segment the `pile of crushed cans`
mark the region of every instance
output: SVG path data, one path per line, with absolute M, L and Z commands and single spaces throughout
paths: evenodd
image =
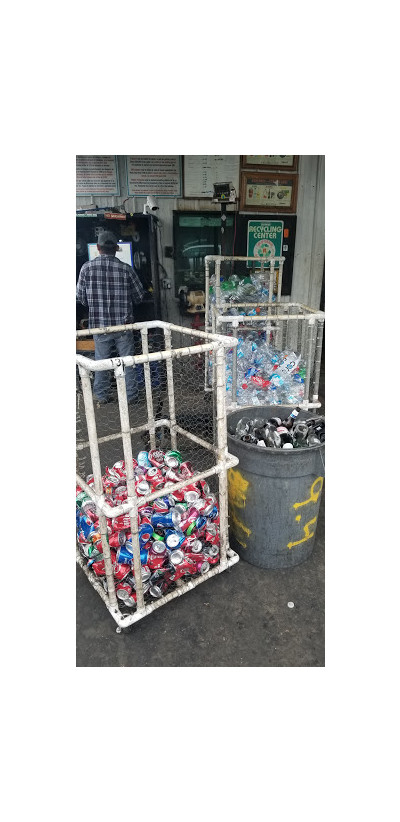
M 245 417 L 241 418 L 236 425 L 235 436 L 246 443 L 263 447 L 289 449 L 319 446 L 325 442 L 325 421 L 323 416 L 315 416 L 302 421 L 296 421 L 300 411 L 300 407 L 295 407 L 285 420 L 276 416 L 267 420 L 260 417 L 252 419 Z
M 142 580 L 145 599 L 160 598 L 175 587 L 177 580 L 184 576 L 194 577 L 206 573 L 219 562 L 219 512 L 217 500 L 204 480 L 189 483 L 195 472 L 191 463 L 184 460 L 179 452 L 155 450 L 141 451 L 133 461 L 136 493 L 138 498 L 138 524 Z M 125 514 L 107 520 L 107 529 L 117 597 L 121 605 L 131 609 L 136 606 L 135 580 L 130 515 Z M 105 569 L 96 503 L 77 485 L 76 508 L 77 538 L 80 549 L 92 571 L 100 578 L 106 591 Z M 102 479 L 107 503 L 113 508 L 127 500 L 125 461 L 119 461 L 106 471 Z M 140 497 L 159 489 L 162 495 L 149 504 L 140 504 Z M 188 485 L 175 491 L 174 484 L 188 478 Z M 87 485 L 93 485 L 94 479 L 91 474 L 87 479 Z

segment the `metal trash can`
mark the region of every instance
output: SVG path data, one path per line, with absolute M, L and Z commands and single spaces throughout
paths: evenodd
M 278 415 L 285 419 L 292 410 L 291 406 L 273 406 L 243 407 L 229 414 L 227 418 L 229 452 L 239 458 L 239 466 L 228 470 L 229 533 L 231 546 L 243 559 L 256 566 L 269 569 L 288 568 L 304 562 L 310 555 L 313 549 L 324 477 L 324 444 L 316 446 L 294 449 L 276 449 L 247 444 L 233 436 L 238 420 L 245 416 L 269 418 Z M 313 412 L 300 411 L 297 421 L 308 419 Z

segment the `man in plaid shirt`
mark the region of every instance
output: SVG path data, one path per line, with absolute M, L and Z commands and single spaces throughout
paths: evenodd
M 105 231 L 99 234 L 97 247 L 99 252 L 99 256 L 83 265 L 80 272 L 76 292 L 77 300 L 89 309 L 89 328 L 100 328 L 126 324 L 134 322 L 133 308 L 135 304 L 142 302 L 144 295 L 143 287 L 134 269 L 127 264 L 120 261 L 115 255 L 118 250 L 118 242 L 113 232 Z M 114 347 L 120 357 L 134 355 L 134 340 L 132 331 L 93 335 L 95 344 L 95 360 L 104 359 L 114 356 Z M 111 372 L 106 371 L 95 372 L 94 383 L 94 394 L 99 406 L 109 402 L 109 396 Z M 128 403 L 138 400 L 138 391 L 135 368 L 128 367 L 125 372 Z

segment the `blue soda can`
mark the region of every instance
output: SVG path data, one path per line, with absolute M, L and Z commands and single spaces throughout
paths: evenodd
M 174 530 L 170 529 L 166 531 L 164 540 L 166 545 L 169 550 L 172 550 L 179 547 L 185 540 L 186 536 L 184 532 L 178 529 Z
M 195 524 L 195 528 L 198 530 L 202 530 L 205 526 L 207 523 L 207 518 L 204 516 L 200 516 L 196 519 Z
M 91 532 L 92 534 L 93 523 L 86 515 L 80 517 L 80 527 L 84 534 L 86 538 L 88 538 L 90 534 Z
M 160 513 L 158 512 L 152 515 L 151 522 L 154 528 L 159 527 L 176 528 L 180 526 L 181 521 L 181 517 L 180 513 L 176 511 L 173 508 L 166 513 Z
M 166 496 L 155 499 L 153 503 L 153 509 L 150 510 L 150 518 L 155 512 L 160 513 L 167 513 L 170 507 L 170 502 L 169 497 Z
M 211 520 L 213 520 L 219 515 L 219 511 L 217 506 L 214 506 L 214 507 L 211 512 L 208 516 Z
M 140 557 L 141 565 L 147 565 L 148 554 L 149 552 L 146 548 L 142 548 L 140 551 Z
M 117 556 L 117 560 L 122 563 L 133 563 L 133 548 L 131 540 L 130 540 L 125 543 L 125 545 L 121 547 L 120 552 L 122 549 L 127 549 L 127 555 L 129 552 L 129 559 L 124 559 L 118 560 L 118 554 Z M 142 565 L 146 565 L 148 556 L 148 550 L 142 546 L 140 549 L 140 560 Z M 124 556 L 124 554 L 121 555 Z
M 152 466 L 148 456 L 148 452 L 146 451 L 141 451 L 138 453 L 137 460 L 139 466 L 144 467 L 151 468 Z
M 121 564 L 130 564 L 133 559 L 133 552 L 127 543 L 118 549 L 117 554 L 117 562 Z
M 139 541 L 140 549 L 144 548 L 144 547 L 149 541 L 152 535 L 153 530 L 151 525 L 143 523 L 139 528 Z

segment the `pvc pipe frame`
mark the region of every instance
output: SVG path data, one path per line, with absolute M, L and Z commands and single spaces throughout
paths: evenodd
M 238 555 L 229 550 L 228 535 L 228 512 L 227 469 L 239 464 L 238 457 L 228 454 L 225 405 L 225 349 L 234 345 L 231 337 L 198 332 L 159 321 L 107 328 L 102 333 L 136 329 L 141 331 L 143 355 L 95 360 L 76 354 L 81 379 L 89 439 L 87 443 L 79 443 L 79 450 L 89 446 L 94 479 L 94 489 L 77 474 L 77 482 L 95 503 L 98 511 L 107 587 L 107 596 L 98 580 L 85 564 L 78 550 L 77 560 L 91 583 L 101 596 L 119 626 L 131 624 L 167 602 L 238 561 Z M 214 475 L 219 475 L 220 539 L 220 560 L 218 566 L 200 577 L 185 584 L 181 579 L 176 591 L 168 594 L 152 605 L 145 605 L 143 592 L 138 531 L 138 498 L 136 494 L 131 437 L 131 433 L 140 430 L 149 430 L 151 446 L 155 448 L 155 429 L 163 424 L 169 425 L 172 448 L 177 448 L 177 432 L 216 454 L 217 464 L 212 468 L 194 475 L 193 482 Z M 197 355 L 202 351 L 215 351 L 217 446 L 212 445 L 176 424 L 172 361 L 176 357 Z M 103 491 L 99 447 L 89 371 L 97 371 L 114 369 L 116 381 L 122 433 L 101 438 L 104 442 L 121 436 L 127 477 L 127 502 L 112 508 L 108 505 Z M 123 513 L 129 513 L 132 537 L 133 563 L 137 601 L 135 614 L 125 616 L 119 611 L 107 534 L 107 518 L 113 518 Z M 124 367 L 144 363 L 148 424 L 130 429 Z M 149 362 L 166 360 L 170 420 L 155 421 L 153 406 Z M 177 349 L 171 349 L 171 329 L 208 340 L 206 344 Z M 148 353 L 148 328 L 163 328 L 165 338 L 165 351 Z M 160 489 L 139 498 L 142 505 L 160 497 Z M 189 481 L 185 479 L 172 485 L 177 490 L 186 487 Z M 78 332 L 77 336 L 88 335 Z

